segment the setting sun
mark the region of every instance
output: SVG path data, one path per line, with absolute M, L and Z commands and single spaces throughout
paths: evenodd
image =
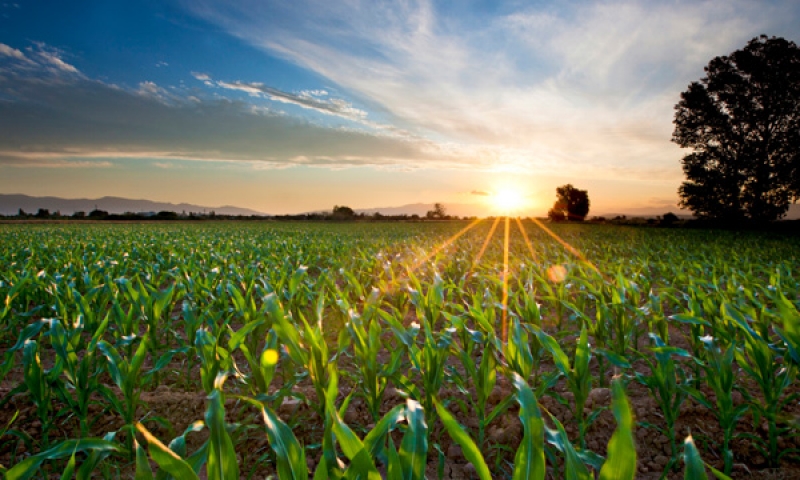
M 505 187 L 498 190 L 490 197 L 490 201 L 493 207 L 504 213 L 520 210 L 525 206 L 526 202 L 524 195 L 517 189 L 510 187 Z

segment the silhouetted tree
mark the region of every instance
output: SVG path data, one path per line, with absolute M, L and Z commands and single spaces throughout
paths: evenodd
M 557 222 L 566 221 L 566 215 L 562 209 L 557 209 L 555 205 L 554 207 L 549 210 L 547 214 L 548 218 L 552 221 Z
M 426 217 L 430 219 L 442 219 L 446 217 L 446 209 L 442 203 L 435 203 L 434 208 L 426 213 Z
M 551 219 L 559 221 L 558 212 L 568 220 L 583 221 L 588 214 L 590 204 L 587 191 L 578 189 L 569 184 L 556 188 L 557 200 L 548 215 Z
M 663 215 L 660 221 L 660 224 L 665 226 L 669 226 L 673 225 L 679 221 L 679 217 L 675 214 L 671 212 L 668 212 Z
M 796 200 L 800 193 L 800 49 L 795 43 L 781 38 L 763 36 L 752 39 L 743 49 L 726 56 L 713 58 L 705 69 L 706 76 L 699 81 L 691 83 L 676 106 L 672 141 L 693 151 L 681 160 L 687 179 L 679 189 L 680 205 L 689 208 L 699 217 L 733 220 L 745 218 L 761 220 L 773 220 L 785 215 L 790 201 Z
M 158 220 L 174 220 L 178 219 L 178 215 L 176 212 L 172 211 L 160 211 L 152 218 Z
M 37 218 L 39 218 L 44 219 L 49 218 L 50 214 L 49 209 L 39 208 L 35 216 Z
M 355 217 L 355 213 L 353 209 L 349 207 L 337 205 L 333 207 L 332 214 L 333 217 L 340 220 L 351 219 Z

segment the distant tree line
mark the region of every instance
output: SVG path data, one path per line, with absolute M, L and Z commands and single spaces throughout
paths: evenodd
M 69 215 L 62 215 L 59 211 L 51 212 L 47 209 L 40 208 L 36 213 L 27 213 L 23 209 L 19 209 L 16 215 L 5 216 L 0 213 L 0 218 L 23 220 L 94 220 L 117 221 L 185 221 L 222 220 L 253 221 L 265 220 L 286 221 L 356 221 L 360 222 L 375 221 L 417 221 L 440 220 L 459 220 L 461 217 L 446 215 L 445 209 L 442 204 L 438 203 L 424 216 L 413 214 L 384 215 L 379 212 L 370 213 L 357 213 L 350 207 L 336 204 L 330 212 L 316 212 L 300 214 L 278 215 L 230 215 L 218 214 L 213 211 L 208 213 L 163 211 L 155 212 L 129 212 L 118 214 L 99 209 L 95 209 L 87 213 L 83 211 L 77 211 Z M 463 217 L 465 219 L 473 219 L 477 217 Z

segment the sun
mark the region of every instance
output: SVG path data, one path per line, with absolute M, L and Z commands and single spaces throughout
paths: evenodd
M 526 204 L 526 200 L 521 191 L 513 187 L 504 187 L 497 190 L 490 198 L 490 202 L 494 208 L 503 213 L 508 213 L 517 211 L 523 208 Z

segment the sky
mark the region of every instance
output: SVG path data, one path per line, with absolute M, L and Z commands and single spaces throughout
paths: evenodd
M 710 59 L 733 52 L 761 33 L 800 42 L 800 3 L 794 0 L 530 1 L 320 0 L 266 1 L 165 0 L 56 2 L 35 0 L 0 1 L 0 192 L 88 199 L 107 195 L 209 206 L 234 205 L 272 214 L 307 212 L 344 204 L 355 209 L 441 202 L 483 213 L 491 196 L 512 188 L 525 196 L 524 214 L 544 214 L 555 200 L 555 188 L 568 182 L 589 192 L 591 215 L 647 208 L 677 212 L 677 190 L 683 178 L 680 161 L 685 152 L 670 141 L 675 104 L 690 82 L 699 80 Z

